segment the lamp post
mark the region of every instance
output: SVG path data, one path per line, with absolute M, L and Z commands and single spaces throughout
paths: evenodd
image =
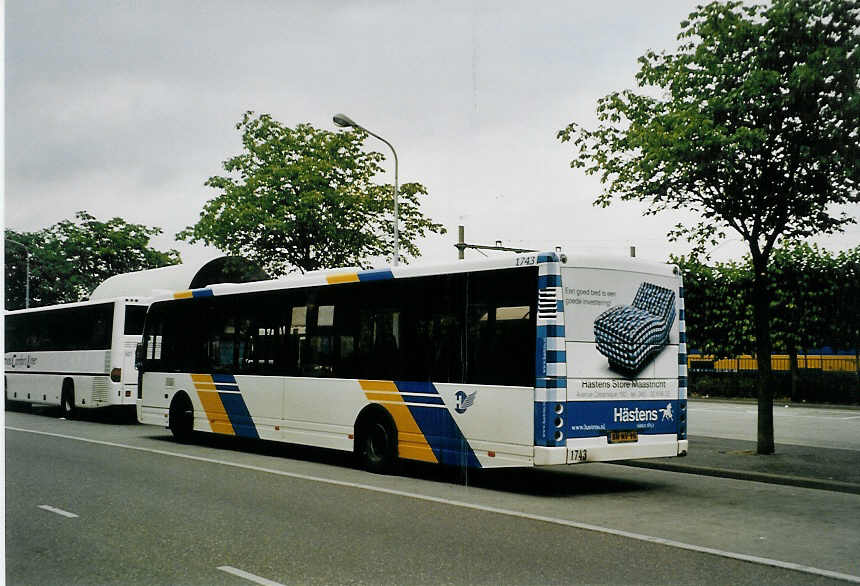
M 387 140 L 355 122 L 347 116 L 343 114 L 337 114 L 333 116 L 333 122 L 340 127 L 353 127 L 364 131 L 382 141 L 391 148 L 395 162 L 394 202 L 394 239 L 392 265 L 397 266 L 399 263 L 399 218 L 398 195 L 398 160 L 396 152 L 392 144 Z
M 6 241 L 22 246 L 25 250 L 26 254 L 26 271 L 25 294 L 25 308 L 29 308 L 29 293 L 30 271 L 30 253 L 29 248 L 25 245 L 17 241 L 12 239 L 6 238 Z

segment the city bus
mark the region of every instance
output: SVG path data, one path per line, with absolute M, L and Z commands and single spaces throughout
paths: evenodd
M 556 253 L 533 253 L 432 267 L 400 266 L 380 269 L 319 271 L 294 278 L 242 284 L 218 284 L 155 298 L 147 313 L 140 358 L 138 421 L 168 428 L 178 441 L 187 441 L 196 431 L 263 439 L 353 452 L 364 469 L 386 472 L 399 459 L 481 468 L 548 465 L 687 455 L 685 320 L 681 277 L 676 267 L 630 259 L 587 259 Z
M 70 418 L 77 410 L 124 405 L 133 410 L 137 397 L 137 373 L 134 361 L 134 351 L 141 338 L 148 300 L 137 297 L 124 297 L 107 300 L 88 301 L 12 311 L 5 313 L 5 401 L 54 406 L 59 406 L 61 415 Z

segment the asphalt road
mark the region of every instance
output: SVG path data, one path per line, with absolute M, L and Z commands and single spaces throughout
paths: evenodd
M 835 448 L 860 451 L 860 410 L 778 405 L 774 407 L 774 434 L 776 443 L 827 448 Z M 688 404 L 689 421 L 688 428 L 690 436 L 699 436 L 756 441 L 757 406 L 753 403 L 740 403 L 697 401 L 691 400 Z
M 409 466 L 398 476 L 375 476 L 350 467 L 348 459 L 334 452 L 207 437 L 190 445 L 176 444 L 159 428 L 94 421 L 64 421 L 43 415 L 6 412 L 6 577 L 9 584 L 389 584 L 720 583 L 755 584 L 838 583 L 828 572 L 860 576 L 856 552 L 860 550 L 860 496 L 832 492 L 598 464 L 584 466 L 472 473 L 427 466 Z

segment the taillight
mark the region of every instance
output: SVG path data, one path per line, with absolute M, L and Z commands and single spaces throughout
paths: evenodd
M 110 373 L 110 377 L 111 381 L 116 382 L 120 382 L 121 380 L 122 369 L 120 368 L 113 368 Z

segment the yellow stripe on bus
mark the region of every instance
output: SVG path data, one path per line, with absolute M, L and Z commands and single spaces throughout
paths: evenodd
M 235 432 L 227 414 L 224 406 L 218 393 L 215 389 L 215 385 L 214 381 L 210 375 L 192 374 L 191 377 L 197 391 L 198 396 L 213 432 L 228 435 L 235 435 Z
M 188 291 L 175 292 L 174 294 L 174 298 L 177 299 L 181 299 L 190 298 L 194 295 L 193 294 L 191 290 L 186 290 Z
M 328 284 L 346 283 L 353 282 L 358 282 L 359 280 L 357 273 L 344 273 L 342 274 L 330 275 L 326 277 Z
M 380 381 L 360 380 L 359 382 L 370 402 L 386 401 L 382 406 L 390 413 L 397 427 L 398 433 L 398 448 L 399 456 L 403 458 L 434 463 L 439 463 L 437 459 L 425 437 L 404 401 L 393 381 Z

